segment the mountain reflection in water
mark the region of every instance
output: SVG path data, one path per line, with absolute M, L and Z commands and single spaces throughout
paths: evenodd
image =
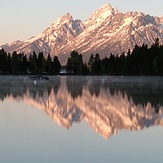
M 28 80 L 24 77 L 11 77 L 0 77 L 0 97 L 1 101 L 7 98 L 7 99 L 22 100 L 44 111 L 56 122 L 67 129 L 71 127 L 74 122 L 79 123 L 83 121 L 87 122 L 94 130 L 107 139 L 116 134 L 121 130 L 124 129 L 131 131 L 137 130 L 141 130 L 144 128 L 157 125 L 163 125 L 163 108 L 162 110 L 163 102 L 163 78 L 137 77 L 106 77 L 102 76 L 98 77 L 80 77 L 74 76 L 64 77 L 57 77 L 51 76 L 49 81 L 39 81 L 35 82 Z

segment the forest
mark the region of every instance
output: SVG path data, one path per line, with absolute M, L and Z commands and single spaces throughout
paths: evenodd
M 127 54 L 123 53 L 121 55 L 113 54 L 109 54 L 109 56 L 102 59 L 100 58 L 100 54 L 91 54 L 88 63 L 83 63 L 83 56 L 76 51 L 72 51 L 69 58 L 68 57 L 67 63 L 64 67 L 66 70 L 66 74 L 77 75 L 121 75 L 154 76 L 163 76 L 163 45 L 159 45 L 159 39 L 156 39 L 155 43 L 150 47 L 144 44 L 141 46 L 136 45 L 132 51 L 128 50 Z M 28 56 L 22 53 L 18 55 L 16 51 L 11 54 L 6 52 L 3 48 L 0 51 L 0 74 L 22 75 L 31 74 L 41 74 L 56 75 L 60 74 L 60 71 L 63 67 L 60 63 L 56 55 L 53 59 L 49 53 L 46 59 L 41 51 L 38 55 L 34 52 Z

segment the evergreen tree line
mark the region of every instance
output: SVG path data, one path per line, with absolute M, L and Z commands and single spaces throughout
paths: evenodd
M 76 51 L 72 51 L 70 56 L 67 61 L 66 68 L 68 74 L 83 75 L 99 75 L 103 74 L 108 75 L 158 75 L 163 76 L 163 45 L 159 45 L 159 39 L 156 39 L 155 43 L 149 48 L 144 44 L 141 46 L 136 45 L 132 51 L 128 50 L 127 54 L 116 55 L 112 54 L 108 57 L 101 59 L 99 54 L 91 54 L 88 63 L 83 63 L 83 56 Z M 13 54 L 7 53 L 2 48 L 0 51 L 0 73 L 3 74 L 48 74 L 52 75 L 59 74 L 61 67 L 62 67 L 56 55 L 52 60 L 50 53 L 46 59 L 41 51 L 37 56 L 35 52 L 28 57 L 22 53 L 17 55 L 17 52 L 13 52 Z
M 17 53 L 16 51 L 12 53 L 12 56 L 9 52 L 8 54 L 3 50 L 5 49 L 1 49 L 0 52 L 0 74 L 58 74 L 60 71 L 61 65 L 59 61 L 57 56 L 56 56 L 52 59 L 49 53 L 46 59 L 41 51 L 39 54 L 37 56 L 35 52 L 28 57 L 22 53 L 18 54 Z
M 76 74 L 91 74 L 98 75 L 102 74 L 109 75 L 144 75 L 148 76 L 152 75 L 158 75 L 162 76 L 163 74 L 163 45 L 159 45 L 159 39 L 156 39 L 155 43 L 149 48 L 148 47 L 148 46 L 144 44 L 141 46 L 135 45 L 134 49 L 132 51 L 128 50 L 127 54 L 116 55 L 110 54 L 110 57 L 106 57 L 102 59 L 100 59 L 100 55 L 99 54 L 91 55 L 87 64 L 83 64 L 82 57 L 82 55 L 75 51 L 72 52 L 70 57 L 68 60 L 67 64 L 67 68 L 68 72 L 72 72 Z

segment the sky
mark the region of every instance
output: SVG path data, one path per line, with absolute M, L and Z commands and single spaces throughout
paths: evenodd
M 0 0 L 0 45 L 14 41 L 19 40 L 25 40 L 42 32 L 56 20 L 62 16 L 69 12 L 73 17 L 75 19 L 80 19 L 84 21 L 90 17 L 97 9 L 101 7 L 107 3 L 111 3 L 112 7 L 117 7 L 120 11 L 124 13 L 128 11 L 140 11 L 153 16 L 163 16 L 163 10 L 162 8 L 163 4 L 163 0 Z

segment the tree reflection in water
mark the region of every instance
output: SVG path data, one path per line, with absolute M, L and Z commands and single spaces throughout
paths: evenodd
M 5 77 L 0 79 L 0 98 L 2 101 L 6 98 L 12 98 L 16 100 L 18 98 L 30 103 L 31 102 L 44 111 L 55 121 L 59 124 L 67 128 L 70 128 L 74 122 L 78 122 L 85 121 L 97 132 L 107 139 L 112 135 L 118 133 L 121 129 L 132 130 L 139 130 L 150 126 L 163 124 L 162 116 L 163 96 L 163 78 L 137 77 L 102 77 L 104 76 L 96 77 L 97 76 L 89 77 L 75 76 L 63 77 L 51 76 L 49 81 L 39 81 L 35 82 L 27 79 L 24 77 Z

